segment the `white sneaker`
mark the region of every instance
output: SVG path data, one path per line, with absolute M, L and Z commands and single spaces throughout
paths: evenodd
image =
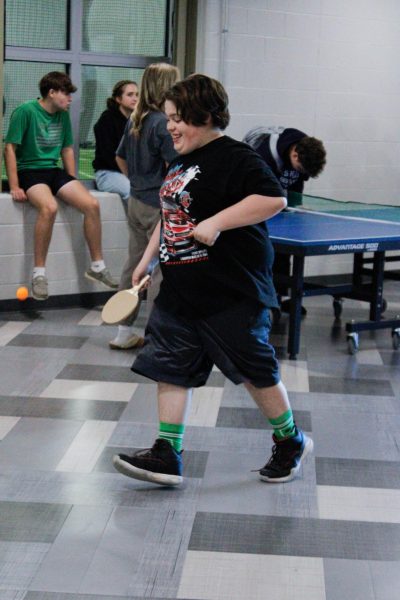
M 35 300 L 42 301 L 46 300 L 48 297 L 48 280 L 46 276 L 39 275 L 32 278 L 32 296 Z
M 135 348 L 139 348 L 143 347 L 144 343 L 144 338 L 136 335 L 137 334 L 133 334 L 125 339 L 118 336 L 113 340 L 109 342 L 110 348 L 115 349 L 122 349 L 122 350 Z

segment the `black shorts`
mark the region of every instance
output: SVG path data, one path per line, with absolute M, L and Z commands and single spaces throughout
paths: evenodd
M 270 317 L 268 309 L 253 301 L 247 300 L 212 316 L 199 319 L 191 319 L 171 313 L 164 306 L 154 305 L 145 331 L 145 345 L 138 355 L 133 365 L 132 370 L 153 380 L 188 388 L 205 385 L 214 364 L 235 384 L 250 383 L 259 388 L 274 386 L 280 382 L 279 368 L 274 349 L 269 343 Z
M 55 196 L 58 192 L 65 184 L 75 180 L 76 178 L 68 174 L 65 170 L 58 168 L 53 168 L 51 169 L 36 169 L 22 170 L 18 172 L 19 186 L 26 192 L 33 186 L 37 184 L 43 184 L 47 185 Z

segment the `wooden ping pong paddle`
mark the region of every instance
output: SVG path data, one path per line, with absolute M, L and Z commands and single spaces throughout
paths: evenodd
M 146 275 L 138 284 L 130 289 L 119 291 L 109 299 L 102 309 L 102 320 L 108 324 L 116 324 L 124 320 L 134 312 L 139 300 L 139 292 L 150 278 L 150 275 Z

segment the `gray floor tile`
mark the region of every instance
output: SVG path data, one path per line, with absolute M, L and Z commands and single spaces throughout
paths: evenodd
M 198 507 L 198 511 L 247 514 L 306 517 L 318 517 L 318 511 L 316 493 L 314 462 L 311 457 L 305 461 L 298 477 L 287 486 L 273 485 L 260 481 L 258 473 L 254 471 L 262 467 L 270 457 L 270 448 L 249 453 L 243 448 L 233 448 L 229 450 L 210 451 L 201 489 Z
M 359 460 L 351 459 L 341 459 L 325 457 L 318 457 L 315 459 L 316 479 L 318 485 L 357 487 L 392 489 L 400 489 L 400 462 L 392 461 Z
M 17 592 L 16 590 L 26 589 L 39 567 L 45 556 L 51 547 L 51 543 L 25 542 L 10 542 L 0 541 L 0 598 L 3 600 L 7 598 L 18 598 L 18 593 L 22 598 L 22 592 Z
M 269 554 L 299 556 L 315 556 L 327 558 L 345 558 L 355 560 L 371 560 L 400 561 L 400 525 L 394 524 L 312 519 L 301 519 L 289 517 L 276 517 L 252 515 L 212 513 L 203 512 L 196 514 L 189 546 L 189 550 L 207 551 L 234 552 L 256 554 Z
M 151 424 L 158 423 L 157 396 L 157 385 L 154 383 L 149 383 L 145 384 L 139 384 L 131 399 L 127 404 L 121 417 L 120 421 L 126 421 L 140 423 L 149 423 Z
M 135 509 L 92 506 L 81 507 L 73 507 L 60 532 L 29 588 L 33 590 L 42 590 L 64 592 L 115 593 L 124 595 L 127 585 L 141 555 L 144 538 L 153 512 Z
M 64 349 L 79 349 L 85 342 L 87 338 L 75 336 L 57 335 L 24 334 L 20 334 L 8 343 L 8 346 L 34 347 L 47 348 L 51 348 L 55 349 L 59 348 Z
M 64 366 L 74 356 L 75 350 L 59 349 L 56 353 L 54 350 L 45 348 L 26 348 L 7 346 L 0 349 L 0 378 L 1 384 L 0 391 L 1 395 L 16 395 L 26 396 L 39 395 L 53 380 Z
M 329 360 L 319 355 L 318 356 L 309 358 L 308 361 L 309 372 L 310 376 L 332 377 L 355 380 L 364 379 L 370 379 L 381 380 L 390 379 L 391 369 L 389 366 L 373 364 L 360 364 L 358 361 L 358 355 L 354 356 L 346 355 L 348 356 L 329 356 Z
M 138 351 L 137 349 L 122 350 L 117 350 L 109 348 L 109 342 L 116 337 L 117 331 L 117 327 L 91 327 L 92 331 L 89 338 L 79 350 L 74 360 L 69 361 L 72 363 L 76 363 L 78 359 L 80 365 L 102 365 L 120 367 L 126 367 L 129 371 Z M 134 327 L 134 332 L 138 335 L 142 335 L 143 331 Z M 80 334 L 86 334 L 85 331 Z
M 7 396 L 5 397 L 0 397 L 0 416 L 39 417 L 52 419 L 87 420 L 97 420 L 118 421 L 126 406 L 125 402 L 110 401 L 82 400 L 52 398 Z
M 129 590 L 130 594 L 140 597 L 162 597 L 175 598 L 177 594 L 195 513 L 185 510 L 179 511 L 171 510 L 166 513 L 156 510 L 154 518 L 149 529 L 144 550 L 138 570 L 138 576 L 133 580 Z
M 68 364 L 62 371 L 58 373 L 57 378 L 76 380 L 88 380 L 114 382 L 126 382 L 130 383 L 139 382 L 145 382 L 149 380 L 142 377 L 138 376 L 125 366 L 121 367 L 101 365 L 95 364 L 91 365 L 83 364 Z
M 221 400 L 221 407 L 255 408 L 255 403 L 246 389 L 243 385 L 235 385 L 227 379 L 225 382 Z
M 357 600 L 398 600 L 400 587 L 400 573 L 397 562 L 373 561 L 354 561 L 339 559 L 324 559 L 324 568 L 326 592 L 326 600 L 342 600 L 346 599 Z
M 369 566 L 372 580 L 372 587 L 375 593 L 376 600 L 397 600 L 399 596 L 400 584 L 400 572 L 398 563 L 392 562 L 369 562 Z
M 164 512 L 146 509 L 119 507 L 110 512 L 96 507 L 80 507 L 72 510 L 61 532 L 31 585 L 30 589 L 93 594 L 98 597 L 105 595 L 135 596 L 148 590 L 150 581 L 155 593 L 150 596 L 159 596 L 156 588 L 164 587 L 171 598 L 171 589 L 176 592 L 179 581 L 179 572 L 176 568 L 177 560 L 182 563 L 184 551 L 188 542 L 193 516 L 183 516 L 178 521 L 175 512 Z M 154 580 L 155 572 L 160 578 L 160 582 Z M 159 576 L 165 570 L 169 577 Z M 171 566 L 175 566 L 176 576 L 171 570 Z M 161 555 L 163 564 L 157 559 Z
M 320 409 L 313 412 L 313 436 L 317 456 L 329 457 L 333 458 L 400 461 L 400 415 L 382 414 L 369 414 L 365 412 L 361 415 L 356 411 L 344 409 L 340 411 L 329 411 Z
M 392 367 L 396 367 L 400 366 L 400 352 L 388 349 L 382 350 L 384 349 L 380 349 L 380 354 L 382 358 L 384 365 L 386 365 Z
M 55 592 L 37 591 L 28 591 L 22 600 L 94 600 L 94 596 L 92 594 L 88 594 Z M 121 596 L 102 595 L 100 600 L 121 600 Z M 137 600 L 136 598 L 124 596 L 124 600 Z
M 208 379 L 206 384 L 207 386 L 216 387 L 224 387 L 224 386 L 226 379 L 225 374 L 224 376 L 222 372 L 212 371 Z
M 26 596 L 26 591 L 24 590 L 7 590 L 3 589 L 1 593 L 2 600 L 25 600 Z
M 326 595 L 326 600 L 376 600 L 376 596 L 374 592 L 373 583 L 368 561 L 360 560 L 355 561 L 342 559 L 324 558 L 324 571 Z
M 80 593 L 76 594 L 52 592 L 34 591 L 28 591 L 22 598 L 16 597 L 4 598 L 4 600 L 123 600 L 143 600 L 143 596 L 140 597 L 136 596 L 135 597 L 131 596 L 109 595 L 94 596 L 93 594 L 82 594 Z M 156 598 L 152 596 L 153 600 L 170 600 L 167 598 Z
M 80 421 L 29 418 L 21 418 L 1 443 L 0 448 L 0 466 L 13 465 L 17 470 L 19 467 L 26 468 L 51 470 L 56 468 L 82 426 Z
M 219 411 L 216 426 L 219 427 L 229 427 L 255 429 L 272 429 L 272 428 L 268 421 L 257 408 L 241 408 L 221 407 Z M 309 432 L 312 431 L 311 418 L 311 414 L 307 411 L 294 411 L 294 415 L 297 425 L 302 429 Z
M 329 419 L 331 414 L 335 413 L 352 414 L 357 413 L 361 415 L 382 414 L 400 414 L 400 403 L 397 397 L 391 396 L 366 396 L 355 394 L 346 394 L 302 392 L 290 392 L 290 399 L 292 408 L 297 409 L 308 410 L 313 415 L 319 412 L 324 412 L 325 418 Z
M 85 506 L 127 506 L 141 508 L 148 508 L 160 510 L 195 511 L 201 486 L 201 479 L 195 478 L 187 478 L 179 488 L 164 488 L 147 483 L 134 480 L 117 473 L 109 473 L 95 472 L 87 473 L 59 472 L 43 471 L 19 468 L 17 473 L 13 468 L 4 466 L 2 470 L 2 475 L 0 479 L 0 501 L 44 503 L 68 503 Z
M 10 502 L 0 501 L 0 541 L 25 542 L 37 542 L 46 543 L 53 542 L 57 536 L 61 528 L 71 509 L 71 505 L 67 504 L 58 504 L 31 502 Z
M 390 396 L 394 395 L 393 389 L 390 382 L 385 380 L 363 379 L 352 380 L 350 379 L 343 379 L 335 377 L 316 377 L 311 375 L 309 378 L 310 391 L 315 392 L 342 394 L 354 394 L 378 396 Z

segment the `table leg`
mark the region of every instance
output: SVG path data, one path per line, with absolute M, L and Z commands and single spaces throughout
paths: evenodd
M 299 352 L 300 344 L 301 322 L 301 311 L 304 282 L 304 263 L 305 261 L 303 256 L 293 256 L 292 273 L 290 286 L 291 286 L 290 304 L 289 325 L 288 349 L 289 358 L 295 360 Z
M 382 295 L 383 293 L 384 271 L 385 259 L 385 252 L 379 251 L 374 253 L 373 261 L 372 282 L 371 284 L 372 288 L 372 297 L 370 307 L 370 313 L 369 317 L 371 321 L 380 321 L 383 303 Z

